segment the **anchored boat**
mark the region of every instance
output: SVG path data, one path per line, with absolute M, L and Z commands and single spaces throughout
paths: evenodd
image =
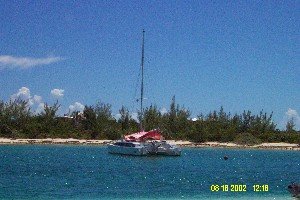
M 170 144 L 165 141 L 162 136 L 160 132 L 160 131 L 155 129 L 147 132 L 144 131 L 127 135 L 126 135 L 124 139 L 120 140 L 108 145 L 108 149 L 109 153 L 117 154 L 130 155 L 140 156 L 147 155 L 155 155 L 176 156 L 180 156 L 181 154 L 181 148 L 180 148 L 175 145 Z
M 142 119 L 140 122 L 140 132 L 135 133 L 131 134 L 125 136 L 125 138 L 108 145 L 108 149 L 109 153 L 117 154 L 132 155 L 140 156 L 147 155 L 159 155 L 178 156 L 181 154 L 181 150 L 179 147 L 170 144 L 163 140 L 163 138 L 159 130 L 153 130 L 146 132 L 144 131 L 143 126 Z M 142 73 L 141 80 L 141 88 L 140 107 L 140 111 L 143 119 L 143 104 L 144 82 L 144 35 L 145 31 L 143 29 L 142 46 L 142 50 L 141 69 Z

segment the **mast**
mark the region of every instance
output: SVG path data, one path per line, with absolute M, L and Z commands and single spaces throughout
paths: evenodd
M 143 28 L 142 37 L 142 50 L 141 67 L 141 95 L 140 101 L 141 103 L 140 108 L 141 116 L 140 127 L 140 131 L 143 131 L 143 101 L 144 85 L 144 34 L 145 32 Z

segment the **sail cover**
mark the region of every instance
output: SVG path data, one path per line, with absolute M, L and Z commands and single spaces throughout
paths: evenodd
M 146 132 L 144 131 L 135 133 L 128 135 L 125 136 L 125 140 L 130 141 L 143 141 L 148 139 L 151 140 L 151 139 L 154 140 L 162 140 L 163 138 L 159 130 L 153 129 L 155 130 L 153 130 Z

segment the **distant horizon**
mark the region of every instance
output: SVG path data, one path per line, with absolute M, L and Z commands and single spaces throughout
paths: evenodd
M 209 1 L 193 2 L 174 1 L 168 3 L 157 1 L 127 3 L 114 1 L 104 2 L 38 2 L 30 3 L 5 1 L 0 8 L 0 16 L 2 23 L 0 47 L 0 99 L 4 101 L 17 98 L 28 100 L 34 112 L 40 112 L 46 102 L 50 104 L 58 100 L 62 107 L 59 111 L 60 116 L 71 110 L 83 110 L 84 105 L 95 105 L 98 101 L 111 104 L 114 117 L 124 104 L 134 116 L 139 107 L 135 100 L 139 97 L 139 88 L 142 30 L 145 29 L 145 107 L 156 104 L 163 113 L 168 110 L 173 96 L 176 95 L 176 103 L 190 110 L 192 119 L 201 113 L 207 115 L 210 111 L 219 110 L 223 105 L 225 112 L 241 114 L 245 109 L 257 115 L 262 110 L 273 115 L 274 122 L 279 130 L 284 130 L 287 121 L 291 118 L 295 119 L 296 129 L 300 131 L 300 85 L 299 30 L 300 24 L 299 1 L 271 2 L 213 2 Z

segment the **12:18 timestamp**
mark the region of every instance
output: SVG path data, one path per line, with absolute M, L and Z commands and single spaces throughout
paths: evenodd
M 214 184 L 210 186 L 210 190 L 213 192 L 246 192 L 247 190 L 247 185 L 243 184 L 230 184 L 232 185 L 223 184 L 217 185 L 219 184 Z M 268 192 L 269 190 L 269 186 L 266 184 L 261 185 L 259 184 L 254 184 L 253 187 L 253 191 L 256 192 Z
M 254 185 L 253 186 L 253 191 L 258 192 L 268 192 L 269 190 L 269 186 L 266 184 L 262 185 L 256 184 Z

